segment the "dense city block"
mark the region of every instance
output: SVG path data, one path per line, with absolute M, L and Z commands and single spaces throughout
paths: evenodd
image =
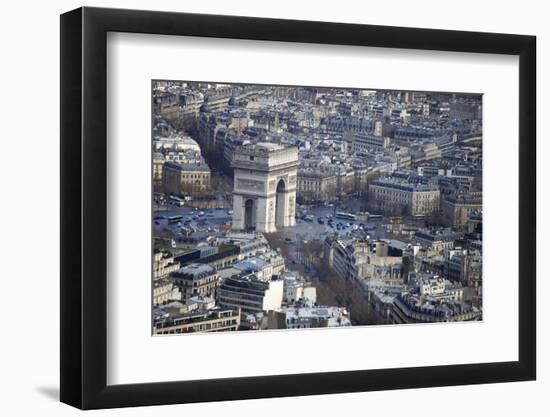
M 475 321 L 482 319 L 482 96 L 473 94 L 314 87 L 296 87 L 173 81 L 152 81 L 153 276 L 152 281 L 152 333 L 158 335 L 247 330 L 296 329 L 373 325 Z

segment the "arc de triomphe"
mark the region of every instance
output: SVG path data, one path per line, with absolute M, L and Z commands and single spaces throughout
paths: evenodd
M 285 147 L 281 145 L 270 143 L 258 143 L 251 145 L 246 145 L 235 150 L 232 165 L 234 169 L 233 212 L 232 228 L 238 230 L 254 230 L 267 233 L 274 232 L 281 227 L 295 226 L 295 212 L 298 151 L 296 147 Z

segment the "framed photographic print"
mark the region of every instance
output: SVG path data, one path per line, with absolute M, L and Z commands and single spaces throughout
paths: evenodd
M 61 401 L 85 409 L 533 380 L 536 374 L 535 255 L 535 38 L 530 36 L 128 10 L 82 8 L 61 15 Z

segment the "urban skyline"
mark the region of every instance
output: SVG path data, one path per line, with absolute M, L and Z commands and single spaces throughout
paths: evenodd
M 481 94 L 195 82 L 159 80 L 152 82 L 153 226 L 152 327 L 153 335 L 249 330 L 297 329 L 392 324 L 453 322 L 482 320 L 482 98 Z

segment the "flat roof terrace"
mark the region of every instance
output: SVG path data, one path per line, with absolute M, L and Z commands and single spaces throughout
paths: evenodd
M 250 169 L 269 172 L 268 171 L 298 166 L 298 148 L 293 146 L 287 147 L 279 144 L 271 143 L 257 143 L 239 147 L 235 149 L 232 164 L 233 168 Z

